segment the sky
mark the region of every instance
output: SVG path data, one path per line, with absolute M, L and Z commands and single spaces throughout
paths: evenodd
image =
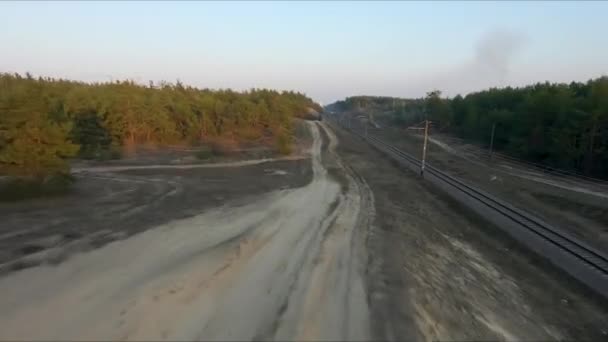
M 147 84 L 149 80 L 174 82 L 179 79 L 183 83 L 199 87 L 243 90 L 260 87 L 301 91 L 324 105 L 352 95 L 377 95 L 407 97 L 420 97 L 437 88 L 449 97 L 491 87 L 516 86 L 542 81 L 563 82 L 582 81 L 608 74 L 608 2 L 523 1 L 425 2 L 350 2 L 346 1 L 326 2 L 193 2 L 120 2 L 116 1 L 22 2 L 0 1 L 0 72 L 15 72 L 88 81 L 107 81 L 126 78 Z

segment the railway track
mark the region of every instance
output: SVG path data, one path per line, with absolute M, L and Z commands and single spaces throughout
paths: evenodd
M 563 229 L 549 224 L 531 213 L 520 209 L 480 189 L 434 167 L 426 162 L 423 177 L 443 190 L 460 203 L 476 212 L 508 233 L 517 240 L 602 296 L 608 299 L 608 255 L 573 236 Z M 421 164 L 420 160 L 373 135 L 361 128 L 353 127 L 352 123 L 346 125 L 333 121 L 338 125 L 363 139 L 401 164 L 420 174 Z

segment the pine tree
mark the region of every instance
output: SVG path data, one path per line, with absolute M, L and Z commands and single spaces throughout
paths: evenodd
M 11 176 L 40 179 L 53 174 L 70 172 L 65 158 L 74 156 L 78 151 L 79 146 L 70 142 L 68 138 L 71 127 L 71 123 L 56 123 L 49 119 L 47 114 L 32 112 L 25 115 L 14 117 L 3 116 L 0 120 L 0 139 L 3 143 L 0 148 L 0 172 Z

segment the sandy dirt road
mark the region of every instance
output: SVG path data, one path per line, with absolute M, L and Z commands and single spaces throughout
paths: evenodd
M 334 168 L 342 166 L 332 150 L 335 146 L 335 136 L 330 132 L 324 133 L 331 139 L 329 151 L 322 157 L 321 124 L 309 123 L 313 136 L 311 155 L 314 180 L 304 187 L 268 193 L 247 204 L 210 210 L 200 215 L 172 222 L 89 252 L 75 256 L 56 266 L 39 266 L 12 273 L 0 279 L 0 340 L 249 340 L 253 339 L 304 340 L 318 339 L 337 340 L 369 339 L 368 311 L 362 275 L 366 262 L 363 236 L 371 199 L 366 187 L 345 171 L 339 181 L 328 173 L 323 163 L 332 163 Z

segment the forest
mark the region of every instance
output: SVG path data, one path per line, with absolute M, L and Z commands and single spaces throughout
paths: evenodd
M 494 88 L 451 98 L 442 97 L 441 91 L 430 91 L 424 99 L 399 99 L 384 97 L 351 97 L 333 104 L 328 108 L 343 111 L 371 111 L 391 114 L 394 125 L 407 126 L 429 118 L 437 130 L 486 145 L 490 142 L 492 128 L 495 124 L 494 148 L 512 156 L 558 168 L 573 171 L 597 178 L 608 179 L 608 77 L 604 76 L 587 82 L 555 83 L 546 82 L 522 87 Z
M 216 141 L 230 141 L 234 143 L 253 141 L 269 141 L 276 150 L 285 154 L 290 152 L 292 141 L 292 119 L 297 116 L 304 116 L 312 109 L 321 110 L 320 106 L 301 93 L 258 89 L 242 92 L 223 90 L 200 89 L 184 85 L 179 81 L 174 84 L 164 82 L 143 86 L 128 80 L 102 83 L 89 83 L 16 74 L 0 73 L 0 175 L 39 180 L 55 175 L 69 173 L 69 158 L 107 159 L 120 157 L 121 151 L 140 144 L 152 144 L 159 146 L 170 144 L 207 144 Z

